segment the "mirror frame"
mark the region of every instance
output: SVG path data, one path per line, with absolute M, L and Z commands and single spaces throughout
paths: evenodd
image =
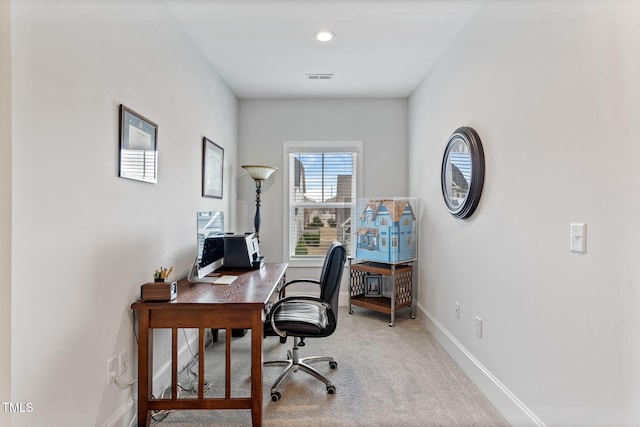
M 485 171 L 485 162 L 484 153 L 481 141 L 476 131 L 470 127 L 463 126 L 456 129 L 449 139 L 444 154 L 441 169 L 441 189 L 447 210 L 454 216 L 462 219 L 469 218 L 475 211 L 479 203 L 483 187 Z M 459 206 L 453 206 L 447 194 L 447 187 L 446 167 L 449 162 L 449 154 L 452 147 L 460 141 L 464 142 L 469 150 L 471 163 L 471 176 L 467 195 L 463 203 Z

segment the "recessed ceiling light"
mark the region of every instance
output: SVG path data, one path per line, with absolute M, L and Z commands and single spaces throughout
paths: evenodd
M 315 38 L 319 41 L 323 42 L 327 42 L 331 40 L 335 37 L 335 34 L 331 32 L 327 31 L 321 31 L 314 34 Z

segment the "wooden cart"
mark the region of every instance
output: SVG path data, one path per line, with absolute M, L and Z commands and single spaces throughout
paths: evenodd
M 349 290 L 349 313 L 353 314 L 352 305 L 355 305 L 390 315 L 389 326 L 394 326 L 395 318 L 395 312 L 400 309 L 408 307 L 410 311 L 410 318 L 415 319 L 413 307 L 413 264 L 415 260 L 411 260 L 398 263 L 364 262 L 357 262 L 350 257 L 349 262 L 350 271 Z M 376 274 L 389 277 L 394 287 L 390 297 L 382 296 L 371 297 L 366 295 L 367 277 Z

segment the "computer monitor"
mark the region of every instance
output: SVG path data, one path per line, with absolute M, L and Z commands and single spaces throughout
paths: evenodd
M 202 255 L 199 263 L 198 274 L 198 278 L 202 278 L 212 273 L 216 270 L 223 266 L 225 262 L 224 253 L 225 246 L 224 245 L 224 237 L 223 234 L 205 238 Z
M 196 213 L 197 231 L 197 255 L 195 259 L 191 270 L 188 276 L 188 280 L 192 282 L 208 282 L 213 281 L 217 278 L 208 278 L 207 276 L 224 265 L 224 216 L 223 212 L 217 211 L 200 211 Z

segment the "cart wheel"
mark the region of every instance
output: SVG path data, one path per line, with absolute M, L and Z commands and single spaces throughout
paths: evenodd
M 351 308 L 349 311 L 349 314 L 353 314 L 353 310 Z
M 333 361 L 329 363 L 330 368 L 333 369 L 337 369 L 337 362 Z
M 416 317 L 417 316 L 413 313 L 410 313 L 410 317 L 411 319 L 415 319 Z
M 271 393 L 271 400 L 274 402 L 280 401 L 281 395 L 278 391 Z
M 388 324 L 389 327 L 393 327 L 394 325 L 394 323 L 390 322 Z
M 331 386 L 327 386 L 327 390 L 328 394 L 334 394 L 336 393 L 336 389 L 334 385 L 329 385 Z

